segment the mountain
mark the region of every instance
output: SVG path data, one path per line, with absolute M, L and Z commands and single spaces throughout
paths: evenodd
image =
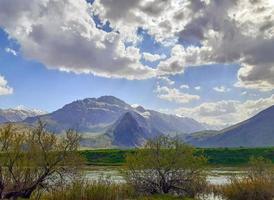
M 145 116 L 147 116 L 147 119 L 151 124 L 162 132 L 170 135 L 183 134 L 187 134 L 207 129 L 205 124 L 200 123 L 193 119 L 185 117 L 182 117 L 174 115 L 170 115 L 151 110 L 148 110 L 144 112 L 138 112 Z
M 78 100 L 66 105 L 62 108 L 51 113 L 36 117 L 30 117 L 24 120 L 25 123 L 31 124 L 35 124 L 39 119 L 47 123 L 48 127 L 50 130 L 58 133 L 70 128 L 72 128 L 82 133 L 91 133 L 95 134 L 104 132 L 124 114 L 127 112 L 132 111 L 137 113 L 145 118 L 147 122 L 157 128 L 160 132 L 164 132 L 165 134 L 169 134 L 177 132 L 182 133 L 189 133 L 204 130 L 204 125 L 192 119 L 184 117 L 179 117 L 174 115 L 170 115 L 151 110 L 147 110 L 140 106 L 136 108 L 113 96 L 104 96 L 97 98 L 89 98 L 82 100 Z
M 39 110 L 26 108 L 21 106 L 20 106 L 16 108 L 4 109 L 0 109 L 0 123 L 13 122 L 18 122 L 23 120 L 29 117 L 31 117 L 41 115 L 46 113 L 44 112 Z
M 112 127 L 108 130 L 106 134 L 112 138 L 112 143 L 114 146 L 127 147 L 134 147 L 141 146 L 149 139 L 163 134 L 157 130 L 157 129 L 147 122 L 147 121 L 144 117 L 139 114 L 135 112 L 127 112 L 114 123 Z
M 57 133 L 61 133 L 70 128 L 73 128 L 82 134 L 84 138 L 83 142 L 84 146 L 97 146 L 98 142 L 101 146 L 110 144 L 124 146 L 130 145 L 134 146 L 142 144 L 144 140 L 149 138 L 154 135 L 163 134 L 168 134 L 172 135 L 181 134 L 187 134 L 205 129 L 205 125 L 189 118 L 166 114 L 151 110 L 146 109 L 140 106 L 134 107 L 115 97 L 111 96 L 104 96 L 97 98 L 89 98 L 75 101 L 53 112 L 44 115 L 26 118 L 23 122 L 29 125 L 35 125 L 39 119 L 47 123 L 48 129 Z M 130 137 L 137 138 L 130 141 Z
M 48 129 L 55 132 L 60 133 L 70 128 L 72 128 L 82 133 L 85 132 L 94 132 L 92 133 L 100 132 L 110 125 L 120 117 L 125 112 L 130 109 L 130 105 L 117 98 L 110 96 L 105 96 L 98 98 L 89 98 L 82 100 L 78 100 L 66 105 L 62 108 L 55 111 L 51 113 L 37 117 L 30 117 L 23 121 L 26 123 L 33 124 L 37 123 L 38 119 L 39 119 L 47 123 Z
M 240 123 L 220 131 L 208 131 L 203 134 L 196 133 L 186 137 L 185 141 L 192 144 L 196 146 L 205 147 L 255 147 L 270 146 L 274 146 L 274 106 L 272 106 L 262 111 L 253 117 Z

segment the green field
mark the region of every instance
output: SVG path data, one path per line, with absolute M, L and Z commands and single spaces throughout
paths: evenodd
M 200 148 L 196 150 L 196 155 L 203 155 L 207 158 L 210 165 L 219 166 L 217 165 L 224 166 L 238 166 L 247 164 L 250 157 L 257 157 L 261 156 L 265 158 L 270 159 L 274 164 L 274 147 L 268 148 L 206 148 L 202 149 Z M 107 149 L 100 149 L 96 150 L 83 150 L 79 152 L 86 158 L 88 165 L 111 166 L 118 166 L 123 164 L 125 160 L 125 156 L 127 153 L 134 152 L 134 150 Z

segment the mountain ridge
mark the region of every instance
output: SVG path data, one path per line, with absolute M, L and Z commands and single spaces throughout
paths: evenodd
M 111 145 L 114 146 L 133 146 L 142 145 L 144 141 L 157 135 L 163 134 L 168 135 L 187 134 L 206 129 L 204 124 L 198 122 L 193 119 L 169 114 L 162 113 L 150 109 L 146 109 L 142 106 L 134 107 L 122 100 L 113 96 L 104 96 L 96 98 L 86 98 L 82 100 L 77 100 L 67 104 L 61 108 L 53 112 L 38 116 L 29 117 L 22 121 L 23 124 L 34 126 L 40 120 L 46 123 L 48 130 L 55 132 L 57 134 L 61 134 L 65 132 L 65 130 L 72 128 L 79 132 L 83 136 L 83 140 L 82 144 L 86 146 L 96 146 L 100 143 L 99 147 Z M 132 141 L 124 134 L 126 132 L 134 138 Z M 124 142 L 118 142 L 117 137 L 122 141 Z M 126 123 L 128 119 L 131 123 Z M 128 142 L 125 142 L 127 137 Z M 122 119 L 124 115 L 126 118 Z
M 0 110 L 0 123 L 14 122 L 18 122 L 24 120 L 29 117 L 32 117 L 40 115 L 47 113 L 45 112 L 40 110 L 27 108 L 28 107 L 19 106 L 15 108 L 1 109 Z
M 220 131 L 210 132 L 209 130 L 207 134 L 201 135 L 201 137 L 197 137 L 197 132 L 185 138 L 185 141 L 199 147 L 253 147 L 270 146 L 274 146 L 274 105 L 260 112 L 254 116 L 244 121 L 224 129 Z

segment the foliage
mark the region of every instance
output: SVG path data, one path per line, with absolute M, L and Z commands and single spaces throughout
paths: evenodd
M 195 149 L 195 155 L 199 156 L 203 155 L 208 159 L 208 164 L 216 166 L 216 165 L 227 166 L 232 166 L 247 165 L 250 157 L 263 157 L 270 160 L 274 161 L 274 147 L 267 147 L 265 148 L 203 148 Z M 134 149 L 130 150 L 110 149 L 98 149 L 94 150 L 85 150 L 80 153 L 86 158 L 87 164 L 94 165 L 112 166 L 113 165 L 123 165 L 125 162 L 125 158 L 127 154 L 135 151 Z
M 86 158 L 87 164 L 100 165 L 121 165 L 125 162 L 125 158 L 126 154 L 133 151 L 134 150 L 128 150 L 110 149 L 97 149 L 95 150 L 86 150 L 80 151 L 81 155 Z
M 34 191 L 38 189 L 47 189 L 52 186 L 59 184 L 66 178 L 74 175 L 78 167 L 82 162 L 77 151 L 79 140 L 79 136 L 74 131 L 70 130 L 67 131 L 65 136 L 61 138 L 57 138 L 57 136 L 45 130 L 45 125 L 40 121 L 36 128 L 29 131 L 21 131 L 11 124 L 6 125 L 0 129 L 0 150 L 1 154 L 0 159 L 0 198 L 3 199 L 29 198 Z
M 225 199 L 232 200 L 272 200 L 274 197 L 274 175 L 271 161 L 265 159 L 261 157 L 257 158 L 251 158 L 248 173 L 246 177 L 231 177 L 231 183 L 223 186 L 219 187 L 216 192 L 222 195 Z
M 263 157 L 270 160 L 274 163 L 274 148 L 272 147 L 267 147 L 263 148 L 212 148 L 198 149 L 196 154 L 200 154 L 200 152 L 203 152 L 205 157 L 207 158 L 209 163 L 212 165 L 222 165 L 222 166 L 226 165 L 231 166 L 243 165 L 247 165 L 251 157 Z
M 182 196 L 195 197 L 196 194 L 202 192 L 206 184 L 206 177 L 202 167 L 206 164 L 206 159 L 201 156 L 194 156 L 194 148 L 184 144 L 178 140 L 163 136 L 162 136 L 152 140 L 149 140 L 143 149 L 139 149 L 135 152 L 127 155 L 125 167 L 123 173 L 127 182 L 135 188 L 139 192 L 143 194 L 174 194 Z

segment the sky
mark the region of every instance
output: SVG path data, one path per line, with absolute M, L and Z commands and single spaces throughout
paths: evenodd
M 163 112 L 190 117 L 202 122 L 217 126 L 227 126 L 244 120 L 274 104 L 274 4 L 272 0 L 230 0 L 224 1 L 212 0 L 104 0 L 86 1 L 82 0 L 0 0 L 0 108 L 13 108 L 20 105 L 51 112 L 75 100 L 106 95 L 113 95 L 131 104 L 136 104 Z

